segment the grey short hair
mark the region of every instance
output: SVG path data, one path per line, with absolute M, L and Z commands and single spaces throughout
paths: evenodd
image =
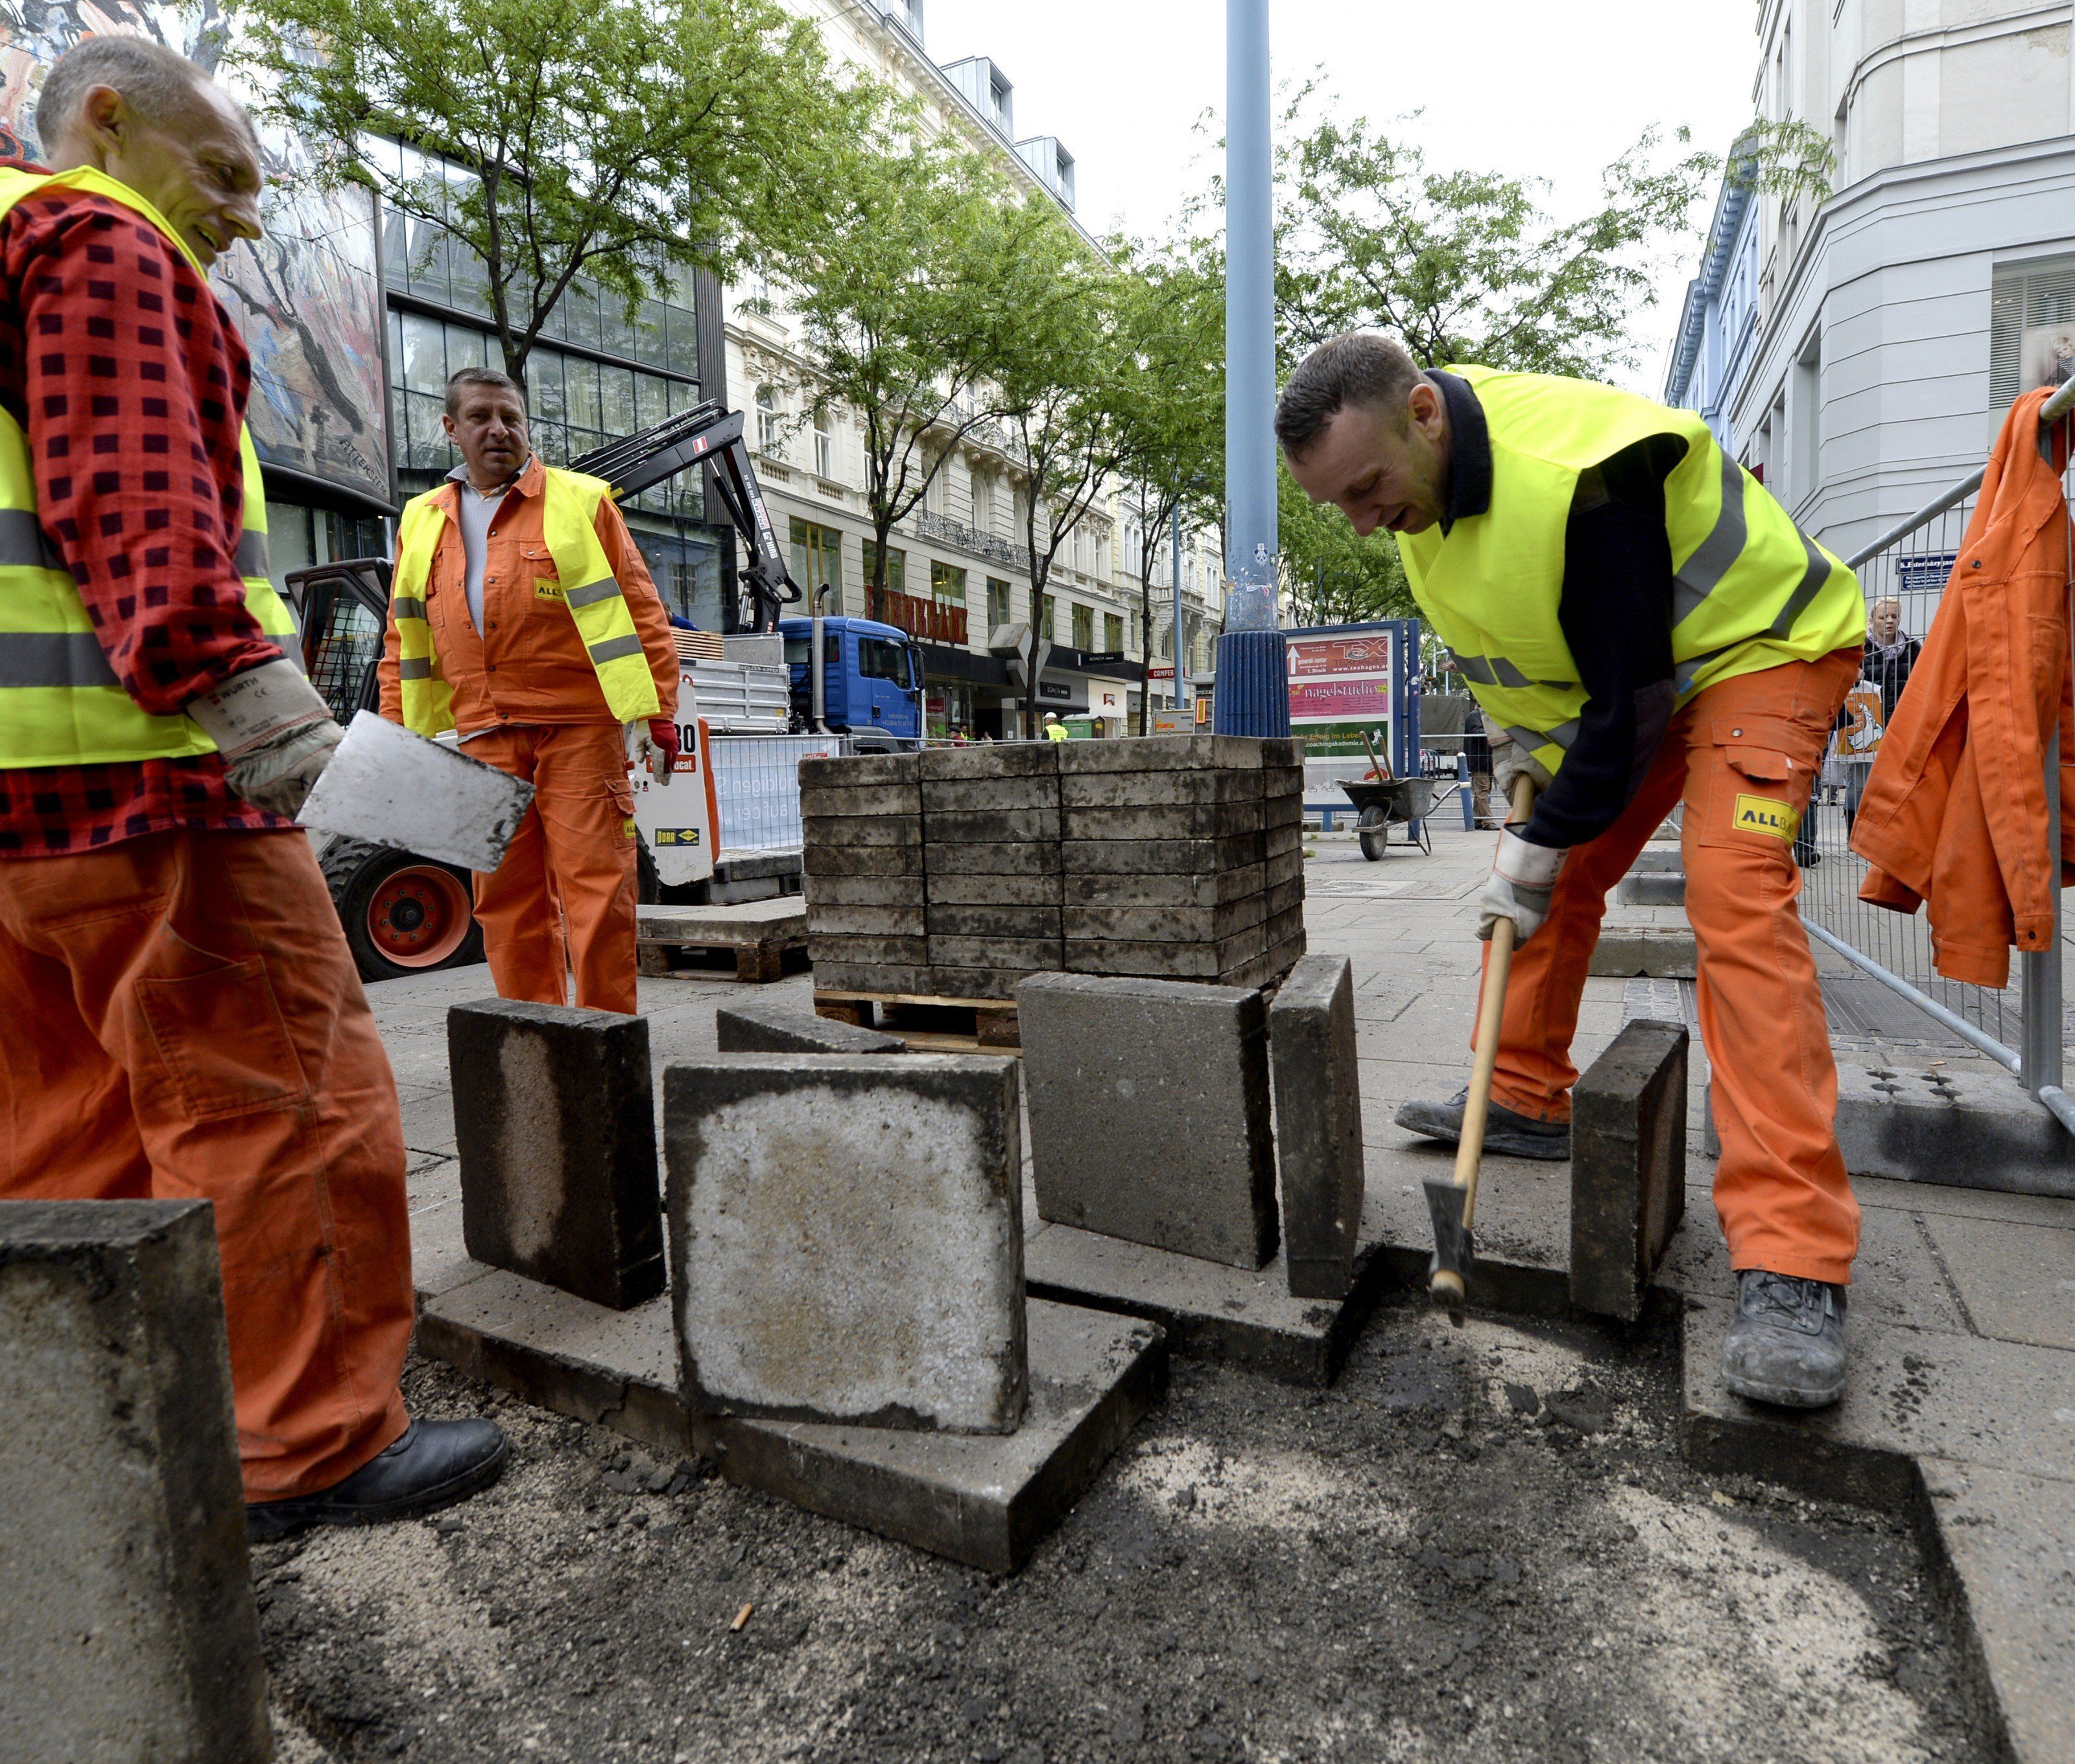
M 1285 452 L 1295 458 L 1307 451 L 1333 417 L 1347 404 L 1372 404 L 1388 411 L 1401 431 L 1405 423 L 1405 399 L 1410 390 L 1423 376 L 1419 365 L 1400 344 L 1374 332 L 1349 332 L 1318 346 L 1300 363 L 1285 387 L 1275 411 L 1274 428 Z
M 525 391 L 517 381 L 503 371 L 488 367 L 470 366 L 457 370 L 447 379 L 445 396 L 445 411 L 449 416 L 458 416 L 465 387 L 483 386 L 511 391 L 519 400 L 523 409 L 526 404 Z
M 207 72 L 176 50 L 145 37 L 110 34 L 85 39 L 57 58 L 45 77 L 35 113 L 35 131 L 46 149 L 72 125 L 89 92 L 102 85 L 117 90 L 139 118 L 156 127 L 172 127 L 189 115 L 211 81 Z

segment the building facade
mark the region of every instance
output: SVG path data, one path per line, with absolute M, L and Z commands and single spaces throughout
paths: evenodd
M 1734 400 L 1750 365 L 1756 335 L 1758 239 L 1758 213 L 1749 181 L 1725 178 L 1708 226 L 1701 266 L 1686 292 L 1664 389 L 1664 402 L 1697 410 L 1725 451 L 1737 453 L 1732 412 Z
M 1758 110 L 1766 118 L 1799 120 L 1830 138 L 1838 163 L 1827 201 L 1761 193 L 1754 197 L 1755 308 L 1749 358 L 1722 405 L 1737 452 L 1812 533 L 1847 555 L 1979 465 L 2011 399 L 2075 352 L 2075 19 L 2069 6 L 2010 0 L 1765 0 L 1758 13 Z
M 1147 670 L 1173 669 L 1171 560 L 1165 546 L 1154 569 L 1153 656 L 1141 652 L 1137 535 L 1116 487 L 1108 487 L 1062 545 L 1035 607 L 1024 536 L 1025 484 L 1007 437 L 987 422 L 968 429 L 953 447 L 922 502 L 889 536 L 884 592 L 868 592 L 875 564 L 860 428 L 855 415 L 822 401 L 797 327 L 768 287 L 757 283 L 726 291 L 726 396 L 750 413 L 747 436 L 780 536 L 789 540 L 791 573 L 828 613 L 880 619 L 916 636 L 925 655 L 926 722 L 930 734 L 1012 735 L 1017 692 L 988 638 L 1006 625 L 1036 623 L 1054 646 L 1038 684 L 1038 703 L 1062 714 L 1107 719 L 1111 733 L 1134 727 Z M 862 7 L 828 0 L 795 0 L 821 23 L 831 53 L 918 99 L 935 126 L 989 156 L 1025 188 L 1045 190 L 1072 219 L 1074 159 L 1054 137 L 1016 138 L 1013 82 L 984 56 L 940 66 L 927 53 L 917 0 L 883 0 Z M 1181 678 L 1207 677 L 1222 594 L 1215 531 L 1184 536 Z M 1172 679 L 1149 681 L 1155 710 L 1175 702 Z

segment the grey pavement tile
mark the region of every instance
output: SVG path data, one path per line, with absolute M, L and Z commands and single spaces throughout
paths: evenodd
M 1864 1177 L 1853 1178 L 1853 1187 L 1863 1208 L 1883 1207 L 1956 1217 L 2003 1220 L 2052 1229 L 2075 1230 L 2075 1199 L 2022 1195 L 1996 1191 Z
M 2009 1222 L 1925 1213 L 1911 1216 L 1936 1253 L 1976 1330 L 1986 1336 L 2075 1351 L 2075 1232 Z

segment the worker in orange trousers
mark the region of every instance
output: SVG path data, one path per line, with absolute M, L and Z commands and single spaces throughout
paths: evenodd
M 35 123 L 55 175 L 0 170 L 0 502 L 14 516 L 0 578 L 0 1199 L 205 1199 L 213 1208 L 249 1533 L 265 1539 L 321 1523 L 361 1524 L 432 1510 L 493 1480 L 508 1450 L 501 1430 L 484 1420 L 412 1421 L 398 1385 L 412 1327 L 413 1296 L 400 1107 L 390 1066 L 307 837 L 292 820 L 341 736 L 295 657 L 294 623 L 267 577 L 263 482 L 243 420 L 252 380 L 247 351 L 205 280 L 218 254 L 260 234 L 261 154 L 249 119 L 190 60 L 144 38 L 91 37 L 52 64 Z M 102 1465 L 52 1464 L 51 1474 L 93 1478 Z
M 411 502 L 400 526 L 388 628 L 379 672 L 381 714 L 428 735 L 456 729 L 463 752 L 533 784 L 536 795 L 498 871 L 475 876 L 475 910 L 499 996 L 557 1004 L 569 1002 L 565 959 L 574 967 L 578 1005 L 631 1013 L 636 1009 L 636 845 L 630 767 L 639 763 L 665 777 L 680 749 L 675 717 L 679 667 L 666 614 L 623 519 L 599 482 L 546 466 L 530 450 L 523 392 L 495 370 L 462 369 L 449 380 L 444 426 L 463 460 L 446 483 Z

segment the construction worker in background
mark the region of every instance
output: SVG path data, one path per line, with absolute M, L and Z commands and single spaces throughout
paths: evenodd
M 1570 1046 L 1607 892 L 1681 800 L 1687 908 L 1699 949 L 1699 1016 L 1721 1145 L 1714 1194 L 1740 1290 L 1723 1365 L 1729 1388 L 1749 1398 L 1804 1407 L 1834 1402 L 1845 1386 L 1842 1319 L 1860 1219 L 1833 1129 L 1837 1085 L 1816 973 L 1795 905 L 1800 883 L 1791 848 L 1838 710 L 1858 671 L 1864 605 L 1851 571 L 1801 534 L 1776 501 L 1719 447 L 1700 418 L 1597 383 L 1467 366 L 1423 372 L 1395 342 L 1361 333 L 1323 343 L 1298 366 L 1279 400 L 1275 425 L 1294 477 L 1313 499 L 1340 506 L 1359 532 L 1394 532 L 1414 596 L 1484 708 L 1501 796 L 1523 772 L 1543 789 L 1529 820 L 1504 830 L 1481 905 L 1481 934 L 1510 918 L 1522 944 L 1512 962 L 1486 1149 L 1559 1160 L 1569 1155 Z M 1406 1104 L 1398 1124 L 1443 1141 L 1460 1137 L 1464 1095 Z
M 475 910 L 499 996 L 558 1004 L 567 1003 L 567 967 L 574 967 L 578 1005 L 632 1013 L 636 1009 L 636 843 L 630 767 L 639 763 L 665 779 L 680 751 L 675 716 L 679 666 L 668 619 L 638 549 L 603 482 L 545 464 L 530 449 L 524 392 L 511 378 L 492 369 L 463 368 L 447 383 L 444 429 L 463 459 L 445 484 L 410 501 L 402 516 L 380 683 L 380 714 L 429 736 L 457 729 L 464 752 L 533 784 L 536 794 L 498 871 L 475 876 Z
M 1042 717 L 1043 732 L 1048 739 L 1055 742 L 1063 742 L 1070 738 L 1069 732 L 1054 712 L 1046 711 Z
M 0 174 L 0 1198 L 203 1198 L 213 1203 L 249 1526 L 255 1538 L 428 1511 L 493 1480 L 507 1447 L 487 1421 L 412 1422 L 398 1387 L 414 1315 L 401 1124 L 391 1071 L 307 837 L 291 822 L 341 735 L 296 662 L 293 620 L 267 581 L 264 487 L 243 417 L 251 385 L 247 350 L 205 280 L 217 255 L 259 232 L 260 157 L 246 115 L 183 56 L 138 37 L 93 37 L 52 65 L 35 120 L 53 175 Z M 53 1464 L 52 1474 L 91 1476 L 97 1466 Z

